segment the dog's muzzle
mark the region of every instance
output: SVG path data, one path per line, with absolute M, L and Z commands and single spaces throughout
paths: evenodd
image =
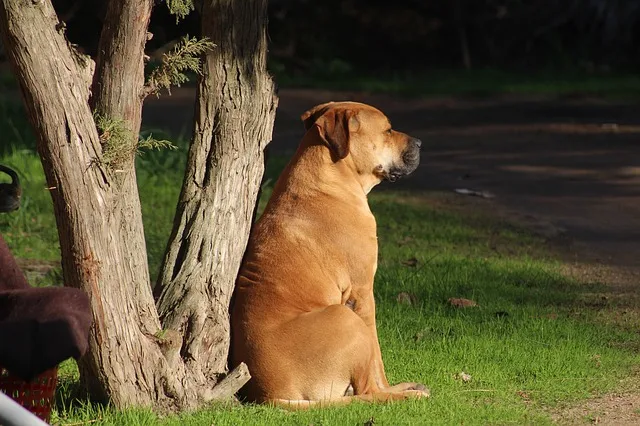
M 420 149 L 422 142 L 416 138 L 412 138 L 407 142 L 407 147 L 403 153 L 401 159 L 402 159 L 402 163 L 393 167 L 385 176 L 387 181 L 394 182 L 398 179 L 411 173 L 417 169 L 420 161 Z

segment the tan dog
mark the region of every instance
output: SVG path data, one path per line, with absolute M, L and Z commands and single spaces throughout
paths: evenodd
M 378 253 L 376 223 L 367 202 L 367 193 L 384 179 L 392 181 L 415 170 L 418 166 L 420 141 L 405 134 L 392 130 L 389 121 L 379 110 L 367 105 L 351 102 L 331 102 L 313 108 L 301 116 L 307 131 L 297 151 L 277 182 L 270 200 L 262 216 L 254 227 L 239 275 L 231 314 L 232 334 L 231 362 L 233 366 L 245 361 L 252 376 L 242 392 L 248 400 L 300 407 L 349 401 L 353 400 L 382 401 L 428 396 L 427 388 L 414 382 L 390 386 L 386 378 L 377 335 L 373 289 Z M 354 396 L 345 396 L 351 386 Z

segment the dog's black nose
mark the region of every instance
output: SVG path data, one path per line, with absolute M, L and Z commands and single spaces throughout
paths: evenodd
M 422 143 L 422 141 L 421 140 L 416 138 L 412 138 L 412 143 L 414 144 L 419 148 L 421 147 Z

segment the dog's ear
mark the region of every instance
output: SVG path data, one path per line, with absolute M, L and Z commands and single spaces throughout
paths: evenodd
M 328 145 L 337 160 L 345 158 L 349 153 L 349 147 L 350 131 L 358 131 L 359 123 L 354 110 L 345 109 L 347 110 L 330 108 L 332 101 L 330 103 L 319 105 L 304 113 L 301 117 L 305 125 L 307 131 L 315 124 L 318 128 L 321 137 Z
M 312 108 L 301 115 L 301 119 L 303 122 L 305 130 L 309 130 L 317 120 L 321 116 L 325 113 L 334 102 L 329 102 L 322 104 L 318 105 Z

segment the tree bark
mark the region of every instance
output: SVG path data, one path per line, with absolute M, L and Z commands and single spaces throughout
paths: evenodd
M 172 232 L 156 289 L 158 307 L 164 328 L 174 330 L 185 337 L 179 352 L 187 367 L 197 377 L 215 377 L 226 372 L 230 333 L 228 308 L 236 277 L 247 242 L 264 167 L 263 151 L 271 139 L 277 101 L 273 83 L 266 69 L 266 6 L 267 0 L 214 0 L 205 2 L 202 14 L 203 34 L 217 45 L 207 56 L 198 88 L 194 137 L 189 153 L 187 168 Z

